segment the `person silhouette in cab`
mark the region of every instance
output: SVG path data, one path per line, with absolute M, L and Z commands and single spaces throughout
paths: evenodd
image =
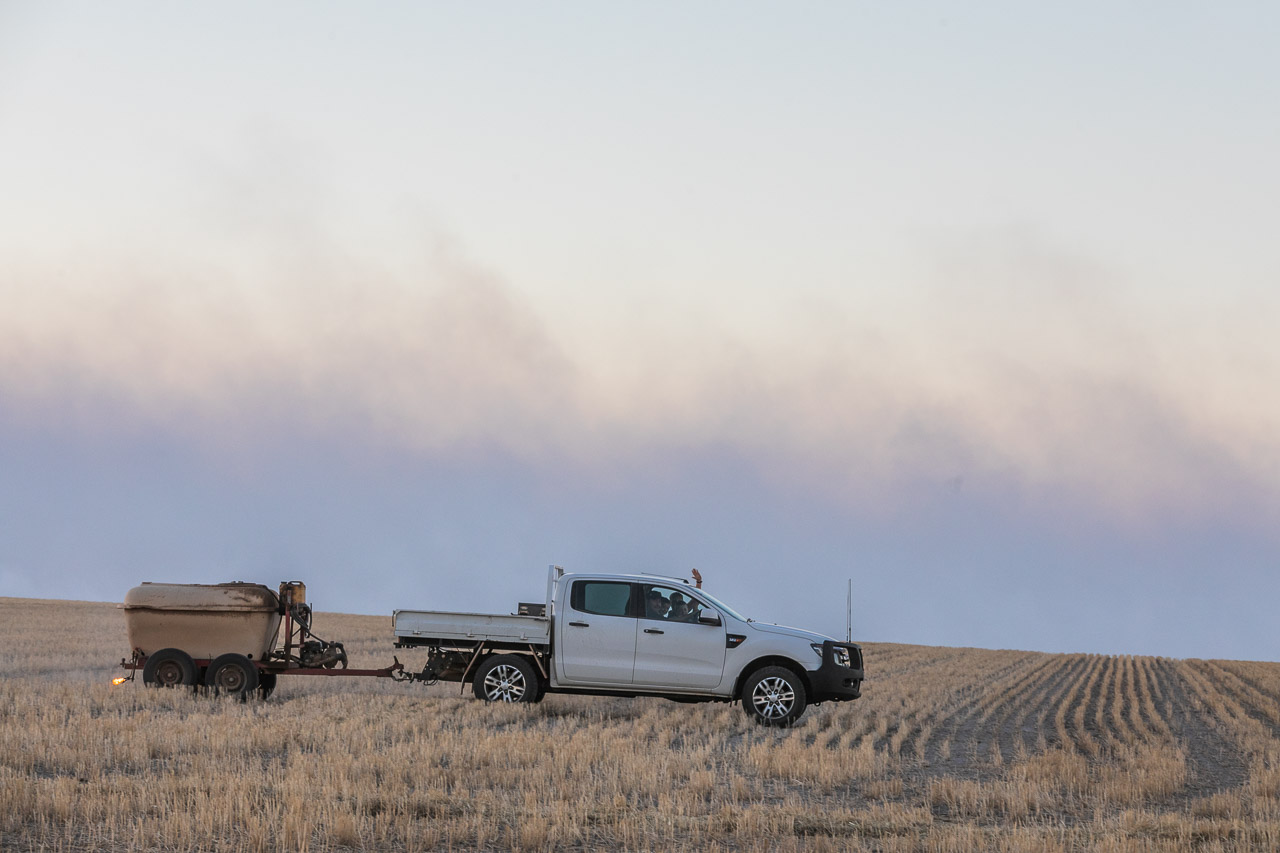
M 650 589 L 646 599 L 646 617 L 656 619 L 666 619 L 670 606 L 668 602 L 657 589 Z

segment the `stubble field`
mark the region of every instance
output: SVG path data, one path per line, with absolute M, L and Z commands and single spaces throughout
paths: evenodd
M 112 604 L 0 599 L 0 848 L 7 850 L 671 850 L 1280 850 L 1280 664 L 1034 653 L 865 643 L 868 678 L 860 701 L 812 707 L 794 729 L 768 730 L 754 726 L 736 705 L 550 696 L 538 706 L 483 705 L 449 684 L 428 688 L 376 679 L 283 678 L 271 700 L 244 702 L 109 683 L 127 649 L 122 614 Z M 315 620 L 319 635 L 345 642 L 353 668 L 391 663 L 390 618 L 321 614 Z M 415 670 L 423 661 L 402 651 L 399 658 Z

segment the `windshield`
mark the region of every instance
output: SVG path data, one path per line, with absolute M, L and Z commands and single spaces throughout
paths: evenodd
M 739 613 L 702 589 L 698 589 L 697 594 L 719 609 L 725 612 L 730 616 L 742 622 L 752 621 Z

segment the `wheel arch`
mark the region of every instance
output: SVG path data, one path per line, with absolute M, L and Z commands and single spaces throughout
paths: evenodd
M 529 661 L 537 678 L 545 683 L 549 680 L 547 676 L 543 674 L 542 666 L 537 655 L 531 651 L 520 649 L 493 649 L 487 651 L 475 660 L 463 683 L 464 684 L 473 684 L 477 673 L 484 664 L 495 657 L 514 655 L 520 656 Z
M 487 655 L 476 667 L 470 681 L 475 696 L 484 701 L 497 701 L 527 703 L 535 703 L 542 700 L 546 687 L 535 661 L 530 655 L 511 654 Z M 518 688 L 510 680 L 500 685 L 504 690 L 489 691 L 488 673 L 504 665 L 518 672 L 520 679 Z M 516 693 L 506 692 L 513 689 L 518 689 Z
M 743 686 L 748 678 L 755 672 L 765 667 L 772 666 L 782 666 L 794 672 L 801 681 L 807 695 L 812 695 L 812 684 L 807 673 L 801 665 L 793 659 L 782 655 L 770 655 L 754 659 L 740 671 L 734 684 L 732 695 L 735 699 L 741 697 Z

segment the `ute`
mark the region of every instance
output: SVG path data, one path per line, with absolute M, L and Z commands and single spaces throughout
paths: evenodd
M 471 682 L 475 696 L 487 701 L 538 702 L 547 692 L 619 696 L 658 696 L 681 702 L 740 701 L 749 717 L 762 725 L 786 726 L 795 722 L 810 704 L 858 699 L 864 675 L 861 646 L 803 630 L 756 622 L 683 579 L 644 575 L 567 573 L 553 565 L 548 570 L 546 602 L 520 604 L 515 615 L 396 610 L 393 619 L 397 648 L 425 647 L 429 659 L 422 672 L 409 674 L 412 680 Z

